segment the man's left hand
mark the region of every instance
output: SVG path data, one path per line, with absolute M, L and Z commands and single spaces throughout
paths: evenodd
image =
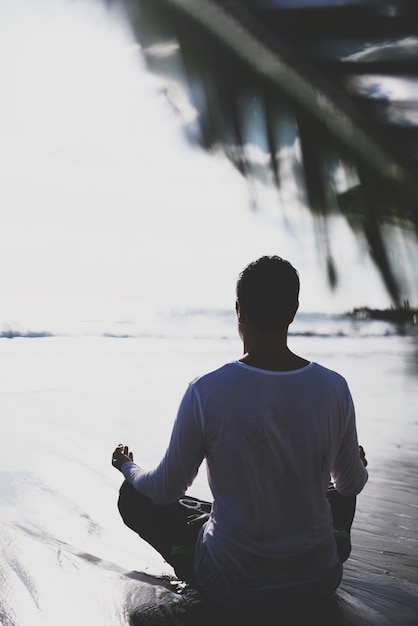
M 121 472 L 121 466 L 126 462 L 133 462 L 133 453 L 129 450 L 128 446 L 122 445 L 124 444 L 119 444 L 112 454 L 112 465 Z

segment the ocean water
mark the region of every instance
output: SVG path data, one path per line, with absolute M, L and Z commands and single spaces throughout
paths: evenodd
M 115 505 L 122 476 L 110 465 L 111 454 L 117 443 L 127 443 L 133 449 L 136 461 L 145 467 L 154 467 L 165 451 L 177 407 L 190 379 L 242 354 L 233 312 L 226 310 L 180 310 L 155 316 L 154 324 L 145 325 L 132 320 L 99 320 L 73 325 L 59 334 L 45 330 L 44 336 L 35 336 L 27 329 L 0 337 L 0 410 L 2 429 L 0 524 L 0 623 L 4 626 L 87 624 L 104 626 L 129 625 L 129 612 L 148 603 L 176 603 L 177 595 L 163 581 L 173 573 L 163 559 L 122 524 Z M 401 335 L 396 328 L 383 322 L 357 322 L 340 315 L 301 314 L 292 326 L 288 344 L 295 352 L 339 371 L 347 378 L 355 400 L 359 437 L 369 459 L 370 480 L 358 502 L 358 511 L 353 532 L 354 547 L 342 588 L 361 597 L 371 573 L 361 577 L 373 561 L 381 562 L 383 551 L 387 556 L 383 567 L 392 575 L 397 600 L 414 580 L 417 554 L 416 497 L 418 430 L 416 408 L 418 404 L 418 338 L 414 326 Z M 203 467 L 189 492 L 199 497 L 210 498 Z M 411 606 L 396 624 L 408 625 L 417 607 Z M 156 585 L 141 575 L 156 576 Z

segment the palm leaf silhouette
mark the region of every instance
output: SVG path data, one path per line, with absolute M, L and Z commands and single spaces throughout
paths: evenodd
M 303 166 L 301 170 L 308 206 L 317 220 L 326 225 L 328 217 L 337 211 L 343 214 L 358 236 L 364 238 L 394 303 L 399 304 L 402 292 L 382 229 L 382 225 L 395 223 L 418 232 L 418 184 L 416 178 L 418 151 L 418 96 L 401 101 L 372 91 L 373 84 L 377 90 L 384 79 L 400 78 L 416 89 L 418 50 L 418 5 L 410 0 L 349 2 L 311 8 L 277 0 L 125 0 L 129 17 L 150 69 L 184 85 L 193 106 L 198 112 L 197 126 L 190 125 L 190 138 L 210 151 L 221 146 L 243 175 L 271 178 L 279 189 L 283 184 L 282 149 L 298 138 Z M 336 284 L 337 276 L 326 228 L 321 228 L 330 285 Z M 257 162 L 246 149 L 249 143 L 256 143 L 267 156 L 266 162 Z M 336 184 L 336 171 L 343 172 L 348 183 L 343 189 Z M 179 106 L 170 95 L 173 106 Z

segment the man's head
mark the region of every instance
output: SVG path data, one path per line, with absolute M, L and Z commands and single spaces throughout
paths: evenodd
M 264 256 L 249 264 L 239 275 L 236 287 L 236 294 L 240 312 L 245 315 L 257 331 L 265 333 L 285 332 L 292 321 L 297 310 L 300 284 L 297 271 L 289 262 L 277 256 Z

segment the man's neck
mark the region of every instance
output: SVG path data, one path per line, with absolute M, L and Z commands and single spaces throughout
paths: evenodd
M 287 345 L 287 333 L 283 333 L 271 335 L 257 334 L 243 338 L 244 350 L 244 354 L 240 361 L 255 368 L 274 371 L 291 371 L 303 368 L 310 363 L 306 360 L 291 352 Z

